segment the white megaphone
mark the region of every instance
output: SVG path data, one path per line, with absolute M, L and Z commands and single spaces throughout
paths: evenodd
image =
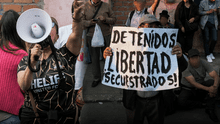
M 44 41 L 50 34 L 52 27 L 52 22 L 51 18 L 48 13 L 41 9 L 35 8 L 34 8 L 26 11 L 21 14 L 17 21 L 16 28 L 17 32 L 21 39 L 25 41 L 25 42 L 32 43 L 38 43 Z
M 30 9 L 22 13 L 19 17 L 17 21 L 16 28 L 18 34 L 23 41 L 33 44 L 37 43 L 41 45 L 43 50 L 43 48 L 48 46 L 49 45 L 53 47 L 54 47 L 52 42 L 50 36 L 49 37 L 52 27 L 52 22 L 51 18 L 48 13 L 41 9 L 35 8 L 31 9 Z M 36 66 L 38 67 L 36 69 L 33 69 L 30 65 L 30 57 L 31 51 L 29 48 L 28 65 L 29 69 L 33 72 L 36 72 L 40 70 L 40 66 Z M 40 56 L 34 56 L 35 61 L 38 61 L 39 57 Z M 55 53 L 53 49 L 53 53 Z

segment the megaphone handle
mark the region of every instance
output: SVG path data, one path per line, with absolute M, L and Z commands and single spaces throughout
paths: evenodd
M 35 55 L 34 58 L 35 61 L 38 61 L 39 57 L 40 56 Z
M 31 54 L 31 50 L 29 48 L 28 61 L 28 68 L 33 72 L 38 72 L 40 69 L 40 64 L 38 65 L 36 69 L 33 69 L 31 66 L 30 56 Z M 39 58 L 39 56 L 34 56 L 34 60 L 35 58 L 36 62 Z M 36 59 L 37 57 L 37 60 Z

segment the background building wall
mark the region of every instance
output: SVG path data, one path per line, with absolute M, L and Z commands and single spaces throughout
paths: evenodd
M 26 10 L 32 8 L 40 8 L 45 10 L 49 15 L 54 17 L 56 18 L 58 22 L 60 27 L 62 26 L 71 24 L 72 20 L 71 15 L 71 8 L 73 0 L 22 0 L 0 0 L 0 19 L 3 14 L 6 10 L 12 9 L 19 13 L 20 14 Z M 109 3 L 117 18 L 116 26 L 120 26 L 124 25 L 128 16 L 129 12 L 130 12 L 134 9 L 133 0 L 101 0 Z M 170 22 L 174 24 L 174 15 L 176 7 L 181 0 L 158 0 L 160 1 L 157 8 L 155 15 L 159 20 L 159 14 L 163 9 L 168 10 L 170 17 Z M 201 31 L 201 29 L 199 29 L 195 34 L 194 36 L 193 47 L 199 49 L 199 51 L 203 53 L 204 52 L 203 45 L 203 39 Z M 218 40 L 214 52 L 220 52 L 220 39 L 218 36 Z M 154 0 L 146 0 L 146 6 L 147 8 L 151 6 L 154 2 Z M 168 1 L 173 1 L 170 3 L 166 2 Z M 89 1 L 87 0 L 80 0 L 83 1 Z M 220 32 L 217 33 L 220 34 Z
M 0 18 L 1 18 L 4 12 L 10 9 L 12 9 L 19 13 L 20 14 L 28 9 L 33 8 L 43 8 L 44 3 L 42 1 L 44 0 L 0 0 Z
M 51 16 L 57 19 L 58 22 L 60 27 L 63 26 L 68 25 L 72 23 L 71 10 L 72 5 L 73 1 L 74 0 L 44 0 L 44 10 Z

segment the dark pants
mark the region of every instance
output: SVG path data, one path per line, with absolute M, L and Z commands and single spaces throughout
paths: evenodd
M 88 36 L 87 37 L 87 44 L 89 48 L 89 51 L 91 56 L 92 64 L 91 62 L 92 70 L 93 77 L 94 79 L 92 80 L 97 81 L 101 80 L 101 76 L 100 61 L 100 49 L 102 53 L 104 53 L 102 52 L 106 49 L 105 48 L 110 46 L 111 35 L 106 35 L 108 36 L 104 36 L 104 38 L 105 46 L 103 47 L 91 47 L 91 43 L 92 37 Z
M 134 124 L 143 124 L 144 120 L 144 117 L 146 117 L 148 122 L 148 124 L 163 124 L 164 122 L 164 104 L 163 97 L 162 93 L 159 93 L 159 94 L 151 98 L 142 98 L 137 96 L 135 112 L 134 119 Z
M 183 53 L 188 53 L 189 50 L 192 49 L 193 43 L 194 32 L 192 31 L 187 32 L 183 33 L 179 28 L 178 35 L 177 41 L 181 44 L 181 47 L 183 51 Z
M 190 89 L 192 90 L 184 88 L 184 85 L 178 99 L 178 102 L 180 106 L 181 107 L 185 109 L 192 109 L 198 107 L 199 107 L 204 100 L 206 96 L 207 97 L 206 102 L 207 105 L 206 109 L 214 109 L 215 103 L 215 99 L 217 98 L 213 97 L 210 97 L 208 94 L 208 92 L 200 89 Z M 214 80 L 210 79 L 211 80 L 204 81 L 202 84 L 202 85 L 207 86 L 208 86 L 208 87 L 213 85 L 214 84 Z
M 204 46 L 205 54 L 206 56 L 210 54 L 211 53 L 213 53 L 217 40 L 217 31 L 214 24 L 212 24 L 209 22 L 207 22 L 204 28 L 203 32 L 205 40 L 204 41 Z M 210 38 L 212 39 L 210 45 L 209 44 Z M 211 38 L 210 36 L 211 33 Z
M 73 112 L 71 117 L 71 115 L 70 115 L 67 117 L 59 117 L 57 121 L 55 121 L 55 120 L 48 123 L 48 119 L 46 117 L 45 119 L 45 115 L 43 118 L 40 114 L 41 118 L 40 116 L 40 123 L 43 124 L 74 124 L 75 122 L 75 112 Z M 39 124 L 35 117 L 21 117 L 21 119 L 20 124 Z M 79 122 L 75 123 L 77 124 Z
M 126 112 L 127 124 L 133 124 L 134 116 L 135 113 L 134 110 L 132 110 L 126 109 Z

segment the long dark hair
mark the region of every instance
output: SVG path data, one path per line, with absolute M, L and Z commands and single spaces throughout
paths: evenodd
M 0 46 L 3 51 L 8 52 L 14 54 L 14 52 L 20 49 L 26 50 L 24 41 L 22 41 L 22 40 L 18 35 L 16 29 L 16 23 L 19 17 L 19 14 L 13 10 L 9 10 L 5 12 L 2 17 L 0 23 L 0 38 L 1 38 L 0 42 Z M 18 49 L 14 49 L 9 46 L 9 41 L 13 44 L 18 47 Z
M 189 4 L 192 4 L 194 2 L 191 0 L 189 0 Z M 181 1 L 184 3 L 184 0 Z

